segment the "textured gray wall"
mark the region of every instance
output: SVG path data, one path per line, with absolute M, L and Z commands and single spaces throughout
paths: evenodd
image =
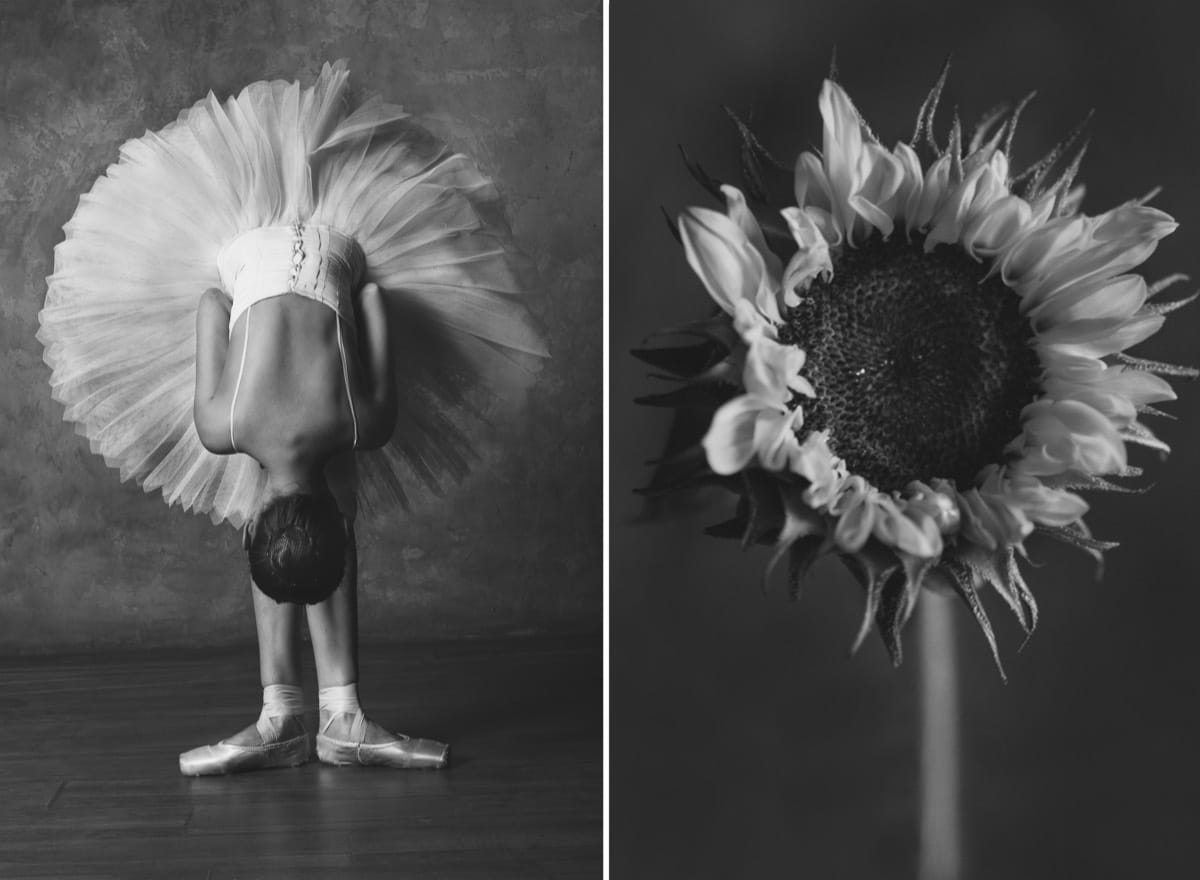
M 313 78 L 323 61 L 346 57 L 356 91 L 400 103 L 500 181 L 518 240 L 544 273 L 545 294 L 532 302 L 554 355 L 517 414 L 495 413 L 497 430 L 481 448 L 485 464 L 467 482 L 440 499 L 427 498 L 414 515 L 359 523 L 364 633 L 424 638 L 482 634 L 599 631 L 601 608 L 601 17 L 599 4 L 586 0 L 310 0 L 131 0 L 127 2 L 51 2 L 0 0 L 0 509 L 0 653 L 115 646 L 233 643 L 254 638 L 244 560 L 235 531 L 173 508 L 116 478 L 61 419 L 61 407 L 52 402 L 35 332 L 54 247 L 81 194 L 113 160 L 122 141 L 163 125 L 211 89 L 221 98 L 259 78 Z

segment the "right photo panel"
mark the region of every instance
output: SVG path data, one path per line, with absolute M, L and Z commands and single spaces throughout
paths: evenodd
M 1140 3 L 1135 17 L 1080 3 L 698 2 L 613 3 L 610 21 L 610 865 L 613 878 L 918 878 L 922 880 L 1190 876 L 1200 855 L 1197 825 L 1200 566 L 1192 512 L 1200 477 L 1200 306 L 1193 304 L 1200 267 L 1200 77 L 1192 67 L 1195 17 L 1167 3 Z

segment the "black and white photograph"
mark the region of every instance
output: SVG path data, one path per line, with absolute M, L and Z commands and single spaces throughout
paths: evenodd
M 255 880 L 406 877 L 421 880 L 1022 880 L 1192 877 L 1199 862 L 1200 544 L 1193 538 L 1200 449 L 1200 83 L 1192 62 L 1200 15 L 1176 3 L 742 0 L 0 0 L 0 850 L 0 878 Z
M 1179 4 L 786 2 L 613 4 L 610 20 L 610 866 L 612 878 L 918 878 L 922 880 L 1184 877 L 1197 871 L 1197 699 L 1198 547 L 1193 536 L 1200 412 L 1197 280 L 1200 275 L 1200 79 L 1192 68 L 1197 17 Z
M 604 4 L 587 0 L 265 0 L 0 0 L 0 559 L 0 876 L 7 878 L 600 877 L 604 862 L 603 181 Z

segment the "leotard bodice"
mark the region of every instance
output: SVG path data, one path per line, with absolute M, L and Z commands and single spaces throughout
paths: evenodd
M 246 354 L 250 346 L 250 310 L 255 303 L 278 296 L 296 295 L 322 303 L 337 314 L 337 337 L 343 376 L 354 432 L 354 446 L 357 447 L 358 431 L 342 329 L 343 322 L 354 331 L 355 323 L 352 295 L 358 287 L 365 269 L 364 253 L 354 239 L 327 226 L 297 223 L 292 225 L 260 227 L 241 234 L 222 250 L 218 257 L 218 266 L 223 286 L 233 297 L 228 329 L 231 336 L 238 320 L 244 313 L 247 318 L 237 376 L 230 406 L 230 443 L 238 451 L 234 428 L 237 401 L 245 368 Z
M 233 297 L 228 331 L 230 335 L 239 317 L 256 302 L 272 297 L 291 293 L 320 302 L 335 311 L 349 327 L 354 327 L 354 314 L 351 297 L 359 285 L 365 269 L 365 262 L 362 250 L 354 239 L 330 227 L 312 223 L 261 227 L 243 233 L 223 248 L 218 257 L 218 267 L 224 289 Z

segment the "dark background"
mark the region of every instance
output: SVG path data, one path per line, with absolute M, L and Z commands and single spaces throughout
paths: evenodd
M 789 604 L 779 581 L 766 596 L 758 587 L 765 551 L 741 554 L 735 544 L 701 536 L 702 527 L 726 518 L 723 503 L 664 523 L 635 523 L 640 506 L 633 493 L 665 434 L 667 418 L 630 400 L 661 388 L 627 352 L 653 330 L 704 314 L 709 302 L 659 215 L 706 199 L 678 158 L 677 143 L 719 177 L 736 176 L 738 140 L 720 105 L 750 119 L 768 148 L 785 161 L 821 141 L 817 94 L 836 44 L 841 82 L 887 146 L 911 135 L 916 110 L 948 53 L 955 57 L 940 129 L 955 104 L 968 124 L 999 101 L 1040 90 L 1024 117 L 1013 149 L 1018 169 L 1038 158 L 1094 107 L 1084 209 L 1093 214 L 1161 185 L 1156 204 L 1182 223 L 1143 269 L 1151 280 L 1179 270 L 1200 277 L 1200 77 L 1195 69 L 1197 21 L 1177 4 L 1085 4 L 924 2 L 713 2 L 615 3 L 611 20 L 611 831 L 614 878 L 911 878 L 915 851 L 915 663 L 893 670 L 876 636 L 853 658 L 846 657 L 861 611 L 862 591 L 835 561 L 816 567 L 800 604 Z M 1099 536 L 1121 540 L 1098 584 L 1084 555 L 1031 541 L 1039 568 L 1029 576 L 1044 615 L 1036 635 L 1019 654 L 1020 633 L 999 602 L 991 602 L 1010 683 L 1003 685 L 965 606 L 957 610 L 965 710 L 965 816 L 971 878 L 1193 876 L 1200 854 L 1198 658 L 1195 629 L 1200 616 L 1195 500 L 1200 480 L 1200 386 L 1184 382 L 1169 409 L 1179 421 L 1153 420 L 1153 429 L 1175 449 L 1168 462 L 1133 453 L 1157 485 L 1143 496 L 1093 496 L 1089 522 Z M 1199 309 L 1193 305 L 1137 351 L 1150 358 L 1196 364 Z
M 162 127 L 211 89 L 222 99 L 254 80 L 280 78 L 312 82 L 324 61 L 347 58 L 353 93 L 399 103 L 498 180 L 519 245 L 535 260 L 545 284 L 530 306 L 544 327 L 552 358 L 517 408 L 487 413 L 496 428 L 479 443 L 482 462 L 473 476 L 441 498 L 423 497 L 413 514 L 360 519 L 362 628 L 368 639 L 438 639 L 485 635 L 600 633 L 602 608 L 601 383 L 602 16 L 593 0 L 388 0 L 130 0 L 59 2 L 0 0 L 0 654 L 105 648 L 239 644 L 254 640 L 245 558 L 236 531 L 174 508 L 118 479 L 62 419 L 35 334 L 54 248 L 81 195 L 116 157 L 122 141 Z

